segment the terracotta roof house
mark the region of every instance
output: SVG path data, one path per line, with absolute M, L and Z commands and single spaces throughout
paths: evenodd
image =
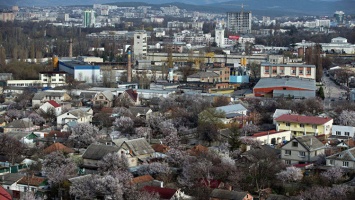
M 136 90 L 130 89 L 123 91 L 123 93 L 118 93 L 118 97 L 117 100 L 120 101 L 124 101 L 128 100 L 132 105 L 140 105 L 140 99 L 138 94 Z
M 305 136 L 297 137 L 293 138 L 283 146 L 281 148 L 281 158 L 285 163 L 289 165 L 294 164 L 303 164 L 310 163 L 318 159 L 318 155 L 326 153 L 325 152 L 325 145 L 321 142 L 314 136 L 308 135 L 303 135 Z
M 50 153 L 59 151 L 65 153 L 69 154 L 70 153 L 74 153 L 74 150 L 60 143 L 56 142 L 57 143 L 54 143 L 48 147 L 43 150 L 44 152 L 45 153 L 50 154 Z
M 12 200 L 12 197 L 9 192 L 5 190 L 1 185 L 0 188 L 0 200 Z
M 55 111 L 55 115 L 57 116 L 62 113 L 62 108 L 60 104 L 58 104 L 55 100 L 51 100 L 47 102 L 46 102 L 39 107 L 39 111 L 36 112 L 46 112 L 44 113 L 48 112 L 51 108 L 52 109 Z
M 44 188 L 48 186 L 46 179 L 42 177 L 32 176 L 25 176 L 17 182 L 18 188 L 19 186 L 19 191 L 22 192 L 31 191 L 35 192 L 40 189 Z
M 253 196 L 250 193 L 246 192 L 242 192 L 226 190 L 218 189 L 214 189 L 210 195 L 210 200 L 253 200 Z
M 327 135 L 331 134 L 332 125 L 333 123 L 333 119 L 328 117 L 305 116 L 301 115 L 289 114 L 284 114 L 274 119 L 276 123 L 276 130 L 278 131 L 282 131 L 287 130 L 291 131 L 294 136 L 309 135 L 320 135 L 324 134 Z
M 170 148 L 167 146 L 163 144 L 153 144 L 152 147 L 156 153 L 157 152 L 162 153 L 166 153 Z
M 20 198 L 19 188 L 17 184 L 17 182 L 25 176 L 24 174 L 16 173 L 10 173 L 2 175 L 0 183 L 3 187 L 7 189 L 7 191 L 11 191 L 10 194 L 15 198 Z M 0 194 L 0 199 L 2 199 L 1 196 Z
M 139 176 L 132 179 L 131 182 L 132 185 L 138 187 L 136 188 L 141 188 L 148 185 L 152 185 L 152 183 L 154 180 L 154 178 L 150 175 L 142 175 L 144 176 Z
M 177 190 L 175 189 L 167 188 L 163 188 L 152 186 L 144 186 L 142 190 L 151 193 L 157 193 L 159 195 L 160 199 L 166 200 L 170 200 L 174 199 L 174 195 L 176 194 Z
M 208 152 L 208 148 L 204 146 L 199 144 L 200 145 L 197 145 L 190 149 L 188 151 L 189 154 L 194 156 L 204 153 Z

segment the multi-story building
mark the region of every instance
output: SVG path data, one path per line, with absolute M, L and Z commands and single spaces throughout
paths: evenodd
M 59 61 L 59 70 L 67 72 L 70 75 L 76 80 L 79 81 L 84 81 L 87 83 L 96 83 L 101 81 L 100 74 L 100 66 L 96 65 L 94 65 L 78 60 L 61 60 L 63 61 Z
M 134 34 L 134 39 L 133 54 L 135 59 L 146 59 L 147 53 L 147 34 L 145 30 L 139 30 L 141 31 L 136 31 Z
M 225 42 L 224 33 L 224 29 L 222 25 L 220 23 L 219 26 L 216 26 L 215 31 L 215 42 L 218 48 L 219 47 L 224 47 Z
M 8 21 L 12 21 L 10 22 L 14 21 L 15 17 L 15 16 L 14 12 L 10 11 L 2 11 L 4 12 L 0 12 L 0 21 L 6 22 Z
M 333 125 L 332 130 L 332 135 L 335 136 L 342 136 L 349 137 L 353 138 L 355 134 L 355 127 L 351 126 L 345 126 L 337 125 Z
M 317 160 L 319 155 L 324 154 L 325 150 L 325 147 L 322 142 L 319 141 L 316 137 L 308 135 L 304 135 L 306 136 L 296 137 L 292 139 L 287 143 L 283 146 L 281 148 L 281 159 L 284 163 L 288 165 L 295 164 L 304 164 L 313 162 Z
M 342 11 L 337 11 L 334 13 L 334 17 L 337 23 L 340 24 L 344 24 L 345 20 L 344 19 L 345 13 Z
M 228 67 L 220 67 L 216 68 L 213 68 L 205 70 L 208 72 L 213 72 L 220 76 L 216 79 L 214 80 L 217 82 L 229 82 L 230 78 L 230 68 Z
M 252 14 L 249 10 L 249 12 L 245 12 L 241 11 L 243 12 L 228 12 L 227 15 L 227 26 L 228 30 L 233 32 L 240 33 L 251 33 L 251 26 Z
M 66 85 L 66 72 L 62 71 L 60 72 L 54 71 L 52 72 L 41 72 L 39 73 L 40 77 L 40 82 L 41 80 L 42 87 L 53 87 L 53 88 L 58 86 L 62 86 Z
M 266 62 L 263 63 L 261 63 L 260 72 L 260 76 L 261 78 L 282 76 L 281 77 L 287 76 L 311 79 L 315 79 L 316 77 L 316 66 L 314 65 L 293 64 L 274 64 Z
M 86 10 L 88 11 L 84 11 L 83 14 L 83 27 L 93 27 L 95 24 L 95 11 L 91 10 Z
M 331 134 L 332 125 L 333 123 L 333 119 L 328 117 L 305 116 L 301 115 L 287 114 L 285 114 L 280 116 L 275 119 L 276 125 L 276 130 L 279 131 L 290 130 L 294 136 L 309 135 L 323 135 L 321 134 L 327 135 Z

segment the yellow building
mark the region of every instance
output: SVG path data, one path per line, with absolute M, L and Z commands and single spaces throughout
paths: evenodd
M 276 127 L 277 131 L 282 131 L 287 130 L 291 131 L 291 132 L 293 136 L 312 135 L 323 135 L 323 134 L 327 135 L 331 134 L 331 130 L 333 122 L 333 119 L 328 117 L 303 116 L 299 115 L 285 114 L 280 116 L 275 119 L 276 123 Z

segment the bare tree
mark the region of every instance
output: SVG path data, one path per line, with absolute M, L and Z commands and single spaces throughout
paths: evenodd
M 16 139 L 6 134 L 1 134 L 0 137 L 0 153 L 6 156 L 11 164 L 14 165 L 17 159 L 21 157 L 24 150 L 24 146 L 23 143 L 22 143 Z

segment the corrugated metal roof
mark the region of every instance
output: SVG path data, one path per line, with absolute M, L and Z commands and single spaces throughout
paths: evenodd
M 290 78 L 264 78 L 260 79 L 256 85 L 255 85 L 254 89 L 263 88 L 282 87 L 290 87 L 304 89 L 316 91 L 316 85 L 315 80 L 309 79 L 294 78 L 288 77 Z
M 238 112 L 247 111 L 247 109 L 241 104 L 232 104 L 234 105 L 230 105 L 224 106 L 216 107 L 217 110 L 225 112 L 225 114 L 234 113 Z

